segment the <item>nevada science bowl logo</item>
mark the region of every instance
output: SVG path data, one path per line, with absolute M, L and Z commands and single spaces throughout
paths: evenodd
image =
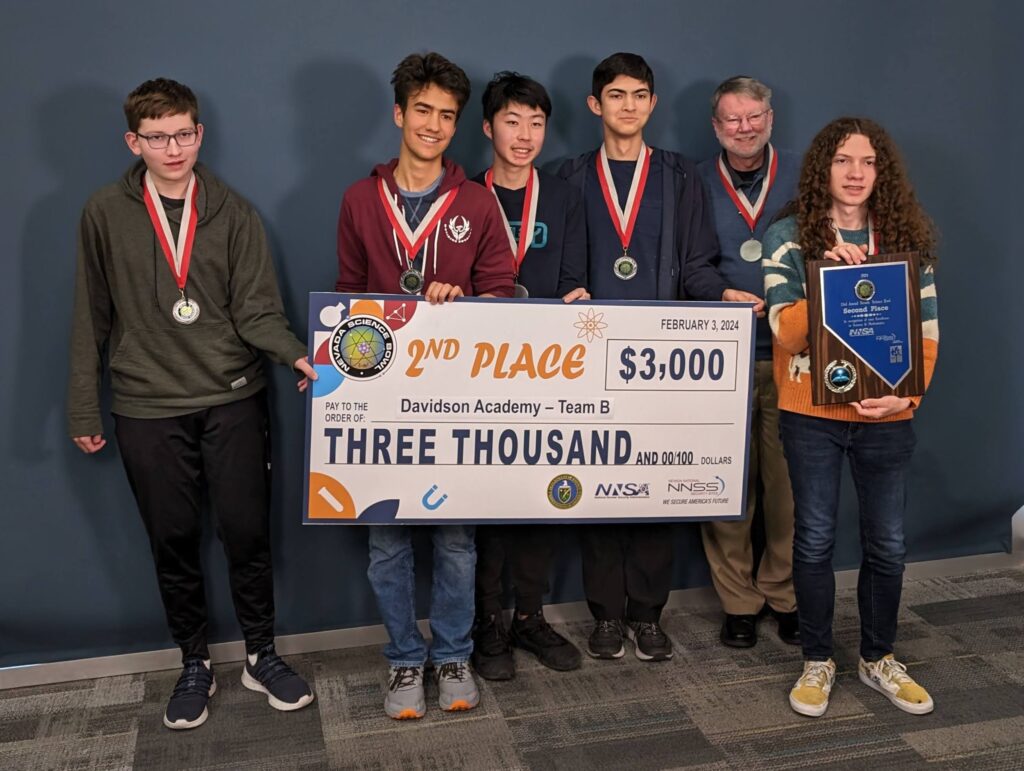
M 577 504 L 582 497 L 582 487 L 579 479 L 570 474 L 563 474 L 554 478 L 548 486 L 547 491 L 547 496 L 550 503 L 557 508 L 563 510 L 571 508 Z
M 331 333 L 329 350 L 332 363 L 338 370 L 348 378 L 368 380 L 376 378 L 384 374 L 394 360 L 395 348 L 394 334 L 385 322 L 373 316 L 365 315 L 356 315 L 343 320 Z

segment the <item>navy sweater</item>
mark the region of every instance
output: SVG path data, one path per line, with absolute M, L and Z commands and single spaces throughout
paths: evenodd
M 778 157 L 777 176 L 767 198 L 763 212 L 756 225 L 753 233 L 727 192 L 718 172 L 718 155 L 699 163 L 698 169 L 710 203 L 710 209 L 720 248 L 718 270 L 730 287 L 743 290 L 764 298 L 764 275 L 760 262 L 747 262 L 740 257 L 740 245 L 751 237 L 763 242 L 764 235 L 776 214 L 786 203 L 795 198 L 799 177 L 800 159 L 795 153 L 774 149 Z M 769 361 L 772 357 L 771 333 L 766 317 L 756 321 L 756 359 Z M 750 192 L 754 199 L 760 194 L 761 185 L 757 184 Z

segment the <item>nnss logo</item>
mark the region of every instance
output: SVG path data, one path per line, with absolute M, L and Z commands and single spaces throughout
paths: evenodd
M 534 228 L 534 233 L 530 248 L 539 249 L 546 247 L 548 240 L 548 226 L 542 222 L 536 222 Z M 509 223 L 515 240 L 518 244 L 522 225 L 522 221 L 514 221 Z

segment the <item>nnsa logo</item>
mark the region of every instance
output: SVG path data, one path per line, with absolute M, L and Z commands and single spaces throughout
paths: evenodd
M 630 482 L 626 483 L 616 483 L 598 484 L 595 493 L 595 499 L 649 498 L 649 483 L 641 483 Z

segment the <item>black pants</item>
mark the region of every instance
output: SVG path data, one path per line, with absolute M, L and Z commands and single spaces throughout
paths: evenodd
M 596 620 L 619 620 L 657 622 L 667 601 L 672 581 L 673 535 L 670 524 L 602 524 L 581 526 L 582 563 L 585 595 L 592 614 Z
M 269 534 L 269 449 L 268 418 L 265 394 L 261 393 L 240 401 L 173 418 L 139 419 L 115 415 L 116 433 L 124 466 L 150 540 L 159 586 L 170 630 L 184 657 L 194 656 L 209 657 L 206 638 L 207 611 L 200 555 L 202 486 L 206 484 L 219 538 L 223 544 L 229 568 L 229 581 L 236 613 L 245 638 L 247 651 L 251 654 L 273 641 L 274 611 L 273 588 Z
M 553 551 L 553 529 L 549 526 L 513 525 L 492 525 L 477 527 L 476 603 L 477 614 L 482 617 L 502 611 L 502 579 L 504 567 L 508 564 L 517 610 L 524 614 L 536 613 L 542 609 L 543 599 L 548 590 L 548 577 Z

